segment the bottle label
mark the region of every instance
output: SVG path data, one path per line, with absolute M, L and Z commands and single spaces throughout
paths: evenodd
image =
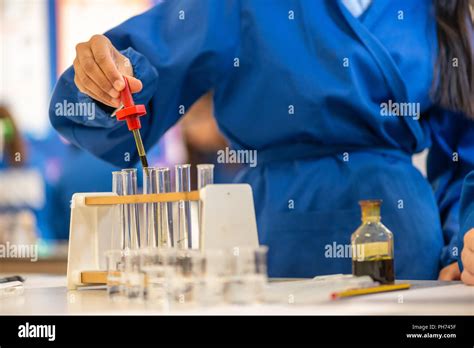
M 352 256 L 353 260 L 362 261 L 371 258 L 379 256 L 386 256 L 390 255 L 389 250 L 389 243 L 385 242 L 374 242 L 372 243 L 356 244 L 352 245 Z

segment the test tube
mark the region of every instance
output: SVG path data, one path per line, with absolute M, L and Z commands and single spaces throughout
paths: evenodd
M 197 179 L 198 191 L 207 185 L 214 183 L 214 164 L 197 164 Z M 198 236 L 199 246 L 203 242 L 201 241 L 202 237 L 202 204 L 199 200 L 198 207 Z
M 137 204 L 126 204 L 125 207 L 125 219 L 126 227 L 130 232 L 130 248 L 135 249 L 142 247 L 142 241 L 140 237 L 139 213 Z M 133 195 L 137 194 L 137 168 L 130 168 L 128 169 L 122 169 L 123 177 L 123 186 L 125 195 Z
M 176 246 L 181 249 L 192 249 L 191 224 L 191 216 L 190 201 L 178 201 L 178 235 L 177 239 Z M 175 178 L 176 192 L 190 192 L 190 164 L 175 165 Z
M 173 217 L 172 202 L 167 202 L 165 203 L 158 203 L 158 217 L 159 225 L 158 246 L 163 247 L 170 247 L 174 246 L 173 229 Z M 157 193 L 166 193 L 171 192 L 171 186 L 170 169 L 165 167 L 161 167 L 156 169 L 157 177 Z
M 198 164 L 197 167 L 197 171 L 198 189 L 200 189 L 204 187 L 209 184 L 213 184 L 214 182 L 214 164 Z
M 119 248 L 123 250 L 130 247 L 130 236 L 129 232 L 126 228 L 124 205 L 118 205 L 119 213 L 119 218 L 118 231 L 113 231 L 114 234 L 112 240 L 113 244 L 117 237 L 119 238 Z M 123 173 L 120 171 L 112 171 L 112 192 L 118 195 L 124 195 L 123 178 Z M 115 249 L 116 245 L 111 245 L 111 249 Z M 118 236 L 115 234 L 118 233 Z
M 157 217 L 158 209 L 158 203 L 146 203 L 144 206 L 144 221 L 145 235 L 147 239 L 147 245 L 151 247 L 158 247 L 159 234 L 158 215 Z M 158 193 L 157 180 L 157 173 L 156 168 L 150 167 L 144 167 L 143 170 L 143 194 L 153 194 Z

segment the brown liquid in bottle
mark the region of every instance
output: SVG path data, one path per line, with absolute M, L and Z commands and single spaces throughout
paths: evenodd
M 393 284 L 395 279 L 394 270 L 394 263 L 392 258 L 382 258 L 384 259 L 379 259 L 359 261 L 354 260 L 352 263 L 352 271 L 353 275 L 358 276 L 371 276 L 374 281 L 378 281 L 382 284 Z

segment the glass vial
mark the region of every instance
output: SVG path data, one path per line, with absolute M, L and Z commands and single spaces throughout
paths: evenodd
M 393 234 L 381 222 L 380 208 L 382 200 L 365 200 L 359 202 L 362 214 L 362 225 L 351 235 L 352 255 L 352 271 L 354 276 L 371 276 L 374 281 L 378 281 L 382 284 L 390 284 L 394 282 L 395 278 L 393 253 Z
M 178 234 L 176 243 L 176 247 L 182 249 L 192 249 L 191 240 L 192 242 L 191 233 L 191 216 L 190 201 L 178 201 Z M 175 178 L 176 192 L 190 192 L 190 164 L 175 165 Z

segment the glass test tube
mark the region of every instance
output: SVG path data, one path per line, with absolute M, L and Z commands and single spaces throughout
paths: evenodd
M 158 203 L 146 203 L 144 206 L 144 223 L 145 235 L 147 239 L 147 245 L 151 247 L 158 247 L 158 237 L 159 229 L 157 211 Z M 148 167 L 143 168 L 143 194 L 154 194 L 158 193 L 157 182 L 157 173 L 156 168 Z
M 204 187 L 209 184 L 213 184 L 214 182 L 214 164 L 200 164 L 198 165 L 197 166 L 197 170 L 198 178 L 197 176 L 198 184 L 198 189 L 200 189 Z
M 158 203 L 158 224 L 159 222 L 158 245 L 161 246 L 170 247 L 174 246 L 173 227 L 173 207 L 172 202 L 167 202 L 165 203 Z M 157 193 L 166 193 L 171 192 L 171 186 L 170 169 L 165 167 L 157 168 Z
M 125 219 L 126 229 L 128 229 L 130 234 L 130 248 L 135 249 L 144 246 L 140 237 L 139 213 L 137 204 L 125 204 Z M 137 194 L 137 168 L 131 168 L 129 169 L 122 169 L 123 175 L 123 179 L 124 195 L 133 195 Z
M 214 183 L 214 164 L 197 164 L 197 180 L 198 190 L 199 190 L 206 186 Z M 199 239 L 198 237 L 199 243 L 199 248 L 202 243 L 202 204 L 199 200 L 198 207 L 198 215 Z
M 125 212 L 125 205 L 118 205 L 119 213 L 118 236 L 115 235 L 116 231 L 113 231 L 114 234 L 112 238 L 112 242 L 113 244 L 117 237 L 119 238 L 119 248 L 123 250 L 130 247 L 130 237 L 129 230 L 126 229 Z M 120 171 L 112 171 L 112 191 L 118 195 L 124 195 L 123 178 L 123 173 Z M 114 249 L 115 245 L 111 245 L 111 249 Z
M 178 234 L 176 244 L 177 247 L 181 249 L 192 248 L 191 225 L 191 216 L 190 201 L 178 201 Z M 184 164 L 180 165 L 175 165 L 175 178 L 176 192 L 190 192 L 190 164 Z

